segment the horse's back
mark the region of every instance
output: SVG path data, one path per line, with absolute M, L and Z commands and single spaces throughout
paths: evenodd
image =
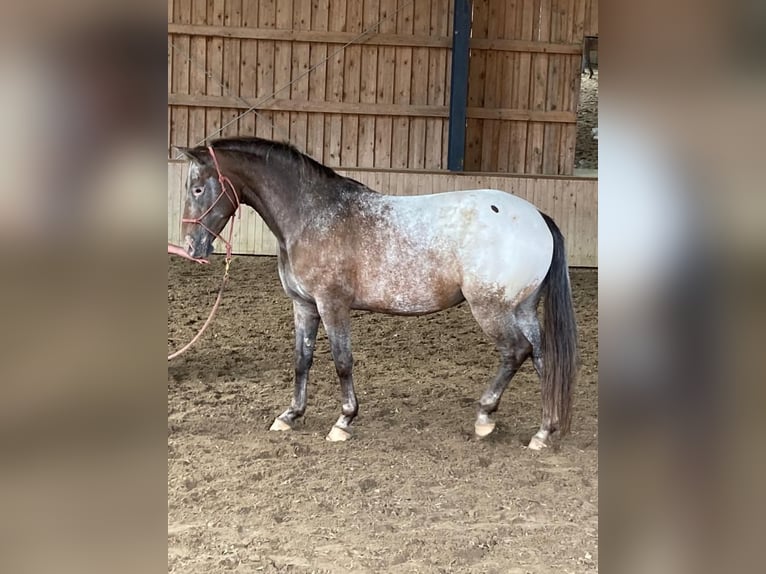
M 439 244 L 453 252 L 459 271 L 462 291 L 481 290 L 489 288 L 502 289 L 510 300 L 531 286 L 541 284 L 550 265 L 553 249 L 552 235 L 542 216 L 535 206 L 522 198 L 500 190 L 480 189 L 401 198 L 397 198 L 398 214 L 392 216 L 398 218 L 405 236 L 417 233 L 432 244 Z

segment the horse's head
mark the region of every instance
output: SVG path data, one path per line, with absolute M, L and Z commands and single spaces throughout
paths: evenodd
M 217 168 L 208 148 L 198 147 L 194 148 L 178 148 L 180 152 L 190 160 L 182 223 L 183 246 L 193 258 L 206 258 L 211 254 L 215 237 L 220 235 L 227 222 L 235 212 L 238 201 L 234 189 L 222 187 Z

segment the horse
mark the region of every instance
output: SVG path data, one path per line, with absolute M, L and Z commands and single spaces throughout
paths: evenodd
M 581 74 L 585 74 L 586 68 L 589 72 L 589 79 L 592 78 L 594 73 L 591 60 L 591 52 L 594 50 L 598 51 L 598 36 L 585 36 L 583 42 L 583 51 L 581 65 Z
M 415 316 L 437 312 L 466 301 L 477 323 L 496 345 L 501 359 L 498 372 L 479 400 L 474 430 L 479 439 L 488 436 L 495 428 L 493 417 L 505 389 L 520 366 L 530 356 L 541 382 L 542 422 L 527 447 L 539 451 L 554 432 L 563 437 L 570 428 L 572 395 L 578 366 L 577 333 L 563 235 L 552 219 L 521 198 L 499 190 L 481 189 L 412 196 L 394 196 L 380 193 L 325 166 L 286 143 L 251 137 L 218 139 L 206 147 L 177 148 L 189 161 L 182 230 L 183 246 L 192 258 L 207 258 L 213 250 L 213 242 L 220 234 L 241 203 L 256 210 L 278 241 L 278 273 L 286 295 L 292 300 L 295 332 L 294 389 L 290 406 L 275 419 L 270 431 L 289 431 L 307 410 L 307 387 L 320 320 L 328 337 L 342 396 L 341 413 L 326 438 L 331 441 L 345 441 L 351 437 L 351 425 L 359 409 L 354 387 L 350 319 L 351 310 Z M 540 299 L 545 297 L 543 329 L 538 321 L 537 310 Z

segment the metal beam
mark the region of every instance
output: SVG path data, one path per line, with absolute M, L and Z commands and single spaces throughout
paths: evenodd
M 471 21 L 472 11 L 471 0 L 454 0 L 454 27 L 452 51 L 451 95 L 450 100 L 448 163 L 448 169 L 452 171 L 464 171 L 464 165 L 466 130 L 467 96 L 470 44 Z

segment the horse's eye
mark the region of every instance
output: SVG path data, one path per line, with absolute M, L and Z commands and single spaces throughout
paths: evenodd
M 203 193 L 204 189 L 205 188 L 199 187 L 197 187 L 193 189 L 192 192 L 195 197 L 199 196 Z

